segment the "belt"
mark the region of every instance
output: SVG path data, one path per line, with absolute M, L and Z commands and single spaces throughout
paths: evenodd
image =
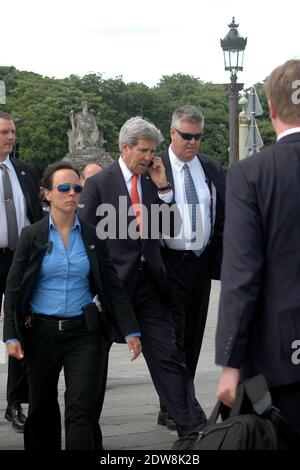
M 84 325 L 84 315 L 79 315 L 67 318 L 65 317 L 61 317 L 49 315 L 40 314 L 36 313 L 32 313 L 33 317 L 33 324 L 39 323 L 53 329 L 61 331 L 74 329 Z
M 175 256 L 173 257 L 178 257 L 184 259 L 199 259 L 205 255 L 209 251 L 206 251 L 207 245 L 202 252 L 199 257 L 195 254 L 193 250 L 179 250 L 171 249 L 165 245 L 161 247 L 162 251 L 166 251 L 169 254 Z
M 6 247 L 0 247 L 0 254 L 5 254 L 9 253 L 13 254 L 13 252 L 10 248 Z
M 196 254 L 191 250 L 179 250 L 171 249 L 163 245 L 162 250 L 165 250 L 168 254 L 173 255 L 179 257 L 183 259 L 192 259 L 197 258 Z

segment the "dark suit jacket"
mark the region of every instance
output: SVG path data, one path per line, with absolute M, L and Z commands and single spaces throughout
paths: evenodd
M 225 177 L 224 172 L 221 166 L 218 162 L 207 157 L 203 154 L 199 154 L 198 157 L 206 177 L 213 183 L 216 189 L 216 208 L 215 219 L 211 241 L 207 248 L 210 252 L 211 256 L 211 261 L 210 265 L 211 269 L 209 274 L 212 279 L 220 279 L 220 274 L 222 258 L 222 242 L 224 222 L 224 211 L 225 189 Z M 168 149 L 158 154 L 161 157 L 165 167 L 167 178 L 174 188 L 174 183 L 172 169 Z M 176 200 L 175 192 L 174 190 L 174 195 Z
M 105 208 L 102 204 L 111 204 L 115 209 L 115 216 L 111 220 L 111 227 L 116 227 L 116 239 L 110 233 L 108 244 L 113 261 L 119 276 L 127 292 L 132 296 L 134 292 L 138 275 L 138 266 L 140 263 L 142 253 L 150 266 L 155 273 L 162 288 L 168 289 L 168 285 L 164 283 L 165 277 L 165 269 L 161 257 L 158 237 L 140 240 L 139 238 L 135 240 L 127 236 L 127 229 L 129 224 L 135 224 L 135 217 L 127 214 L 131 205 L 131 201 L 121 169 L 117 161 L 109 167 L 88 179 L 84 187 L 81 197 L 79 214 L 81 218 L 95 225 L 98 223 L 97 232 L 101 237 L 106 228 L 102 224 L 104 221 L 103 216 L 96 215 L 97 208 L 101 203 L 103 211 Z M 155 203 L 160 204 L 157 192 L 157 188 L 146 173 L 141 179 L 142 189 L 142 203 L 146 206 L 148 213 L 148 225 L 149 233 L 151 233 L 151 205 Z M 124 198 L 120 202 L 120 196 Z M 142 224 L 145 225 L 145 219 Z M 122 229 L 124 235 L 121 234 Z
M 31 224 L 40 220 L 43 216 L 40 193 L 40 190 L 38 174 L 33 166 L 27 163 L 14 158 L 10 158 L 16 172 L 23 193 L 26 201 L 27 211 L 27 215 L 29 220 Z
M 6 287 L 4 309 L 5 313 L 4 330 L 4 340 L 11 338 L 18 338 L 22 342 L 22 335 L 24 319 L 28 310 L 28 302 L 36 281 L 45 252 L 48 248 L 49 224 L 49 217 L 47 216 L 40 221 L 23 229 L 14 257 L 13 263 L 8 276 Z M 122 287 L 112 263 L 105 243 L 97 238 L 94 227 L 80 219 L 82 237 L 89 259 L 91 267 L 90 278 L 92 293 L 99 296 L 101 302 L 113 323 L 117 323 L 119 330 L 123 336 L 140 331 L 127 296 Z
M 228 172 L 226 195 L 226 209 L 224 239 L 224 254 L 222 272 L 222 289 L 216 341 L 216 364 L 241 368 L 242 376 L 247 377 L 260 373 L 265 375 L 271 387 L 300 381 L 300 365 L 293 364 L 292 356 L 295 351 L 295 340 L 300 340 L 300 156 L 300 132 L 283 138 L 274 145 L 258 154 L 233 165 Z
M 40 194 L 39 179 L 36 171 L 34 167 L 24 162 L 14 158 L 10 158 L 12 164 L 14 168 L 16 173 L 23 193 L 25 198 L 26 204 L 27 216 L 30 222 L 33 223 L 39 220 L 43 217 L 43 213 Z M 6 256 L 1 258 L 1 262 L 0 271 L 6 273 L 8 272 L 11 265 L 12 256 Z M 2 292 L 1 291 L 0 296 L 1 298 Z

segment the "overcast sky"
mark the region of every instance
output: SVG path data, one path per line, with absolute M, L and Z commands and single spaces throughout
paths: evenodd
M 63 78 L 73 74 L 83 75 L 92 72 L 101 72 L 106 80 L 122 74 L 125 82 L 142 82 L 150 86 L 156 85 L 162 76 L 176 73 L 189 74 L 206 81 L 217 83 L 227 83 L 230 76 L 224 71 L 223 56 L 220 46 L 220 38 L 224 38 L 229 30 L 228 25 L 234 15 L 240 34 L 248 39 L 244 60 L 244 71 L 239 73 L 238 80 L 248 86 L 263 80 L 273 68 L 291 58 L 300 58 L 299 22 L 300 0 L 285 0 L 279 9 L 274 3 L 261 0 L 244 1 L 239 0 L 54 0 L 15 0 L 2 2 L 0 7 L 1 29 L 0 65 L 12 65 L 21 70 L 31 71 L 44 75 Z

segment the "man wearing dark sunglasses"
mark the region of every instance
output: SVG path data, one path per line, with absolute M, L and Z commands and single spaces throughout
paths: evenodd
M 208 308 L 211 285 L 211 279 L 219 279 L 222 254 L 222 238 L 224 215 L 224 198 L 225 178 L 221 164 L 198 152 L 203 137 L 204 117 L 201 111 L 194 106 L 184 106 L 177 109 L 173 113 L 170 132 L 171 138 L 171 146 L 160 154 L 165 167 L 167 179 L 173 187 L 175 200 L 180 211 L 182 219 L 182 228 L 180 234 L 175 238 L 163 239 L 162 254 L 166 267 L 169 280 L 174 292 L 176 299 L 172 314 L 177 342 L 180 348 L 184 349 L 187 367 L 194 377 L 202 344 Z M 162 404 L 157 423 L 172 428 L 173 422 Z

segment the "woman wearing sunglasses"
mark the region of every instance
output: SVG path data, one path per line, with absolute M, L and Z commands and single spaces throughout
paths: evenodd
M 29 411 L 24 432 L 25 450 L 61 450 L 61 424 L 59 404 L 57 399 L 59 375 L 63 367 L 65 380 L 65 425 L 67 450 L 91 450 L 101 449 L 101 433 L 98 421 L 101 368 L 105 368 L 105 356 L 106 346 L 97 322 L 93 301 L 97 295 L 106 312 L 117 325 L 132 354 L 131 361 L 140 354 L 139 329 L 132 309 L 112 264 L 104 242 L 97 238 L 95 228 L 78 218 L 76 213 L 82 188 L 79 172 L 68 163 L 62 161 L 50 165 L 45 171 L 42 182 L 44 199 L 50 206 L 50 213 L 39 222 L 25 228 L 21 235 L 7 282 L 5 297 L 5 313 L 4 336 L 9 356 L 24 360 L 29 389 Z

